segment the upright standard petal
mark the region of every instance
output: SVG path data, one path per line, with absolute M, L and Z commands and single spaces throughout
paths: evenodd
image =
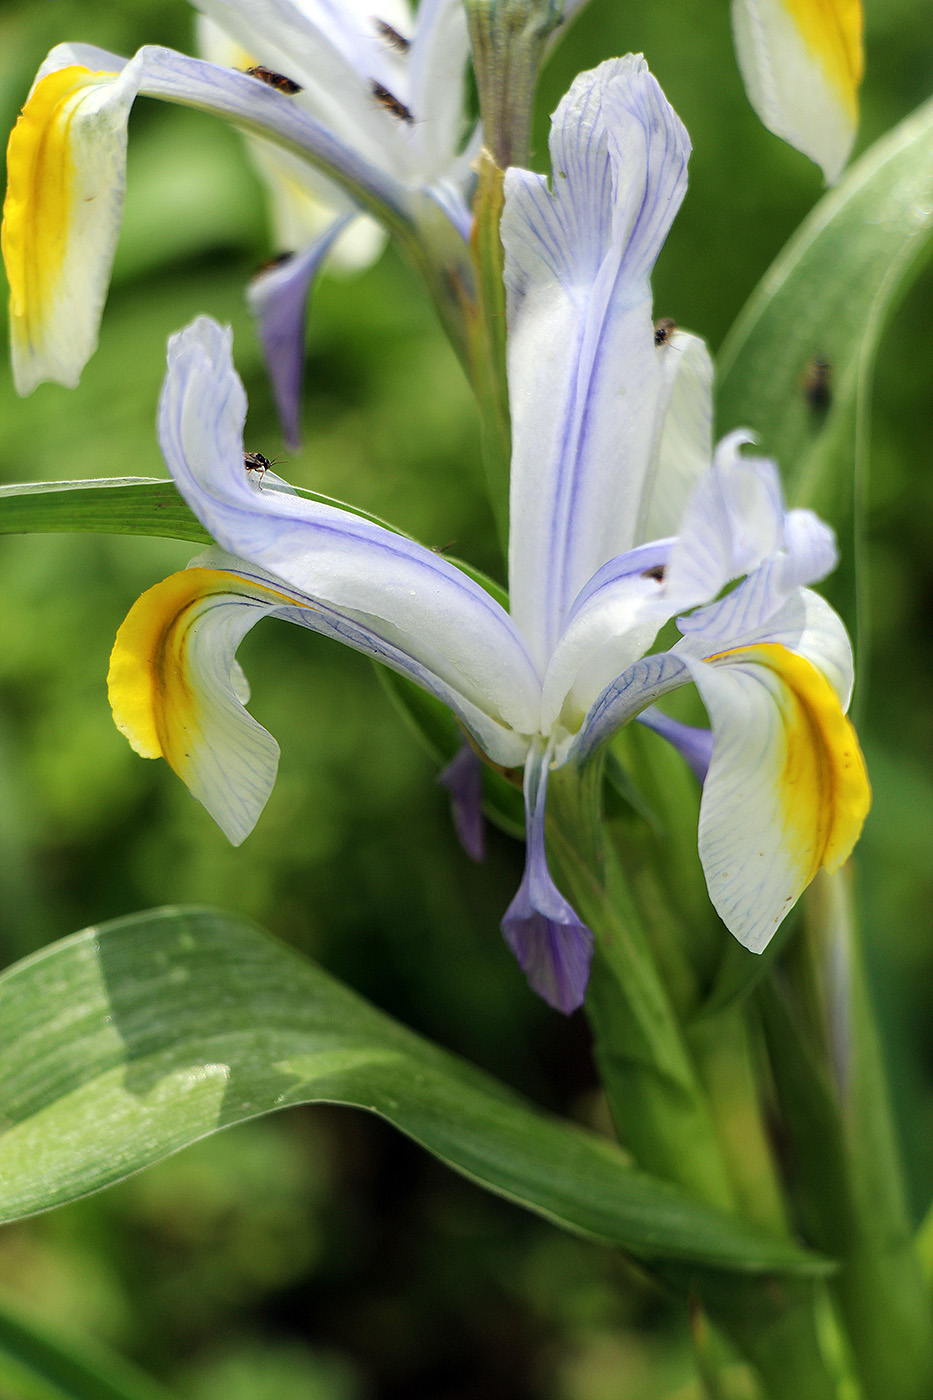
M 554 646 L 572 601 L 599 566 L 632 546 L 655 439 L 664 372 L 655 351 L 649 275 L 685 189 L 689 138 L 641 59 L 629 55 L 578 77 L 552 119 L 552 190 L 540 176 L 516 168 L 506 173 L 502 227 L 509 326 L 508 367 L 513 436 L 511 496 L 510 591 L 512 609 L 540 665 Z
M 737 54 L 749 99 L 765 126 L 819 164 L 829 184 L 838 179 L 851 151 L 858 122 L 858 90 L 863 71 L 862 0 L 732 0 L 732 22 Z
M 533 989 L 552 1006 L 568 1015 L 584 1001 L 593 949 L 593 936 L 557 888 L 548 870 L 545 846 L 545 809 L 547 777 L 550 753 L 537 747 L 529 755 L 525 768 L 526 862 L 522 882 L 502 921 L 503 934 Z
M 124 202 L 127 119 L 136 91 L 135 72 L 92 72 L 80 65 L 70 65 L 39 78 L 9 139 L 7 156 L 8 184 L 3 213 L 2 248 L 10 286 L 10 315 L 13 373 L 17 391 L 25 396 L 46 379 L 75 387 L 82 369 L 96 347 L 100 317 L 107 290 Z
M 712 723 L 714 745 L 700 809 L 699 850 L 712 902 L 734 936 L 753 952 L 761 952 L 808 883 L 822 866 L 832 872 L 848 857 L 860 833 L 870 804 L 870 788 L 857 738 L 829 681 L 809 661 L 776 644 L 762 644 L 712 656 L 707 663 L 688 663 Z

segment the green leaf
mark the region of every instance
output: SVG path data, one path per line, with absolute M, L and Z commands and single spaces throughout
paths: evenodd
M 124 1360 L 97 1345 L 54 1337 L 28 1320 L 23 1312 L 0 1300 L 0 1394 L 20 1400 L 171 1400 L 169 1393 Z
M 203 545 L 210 542 L 210 537 L 179 494 L 173 482 L 149 478 L 104 478 L 69 482 L 47 482 L 0 486 L 0 534 L 56 532 L 89 532 L 160 536 L 186 540 Z
M 790 503 L 814 508 L 833 524 L 840 536 L 841 568 L 828 590 L 853 630 L 857 621 L 855 570 L 860 542 L 859 511 L 865 488 L 869 404 L 874 358 L 885 322 L 929 246 L 933 229 L 933 103 L 927 103 L 868 150 L 837 186 L 822 199 L 760 282 L 723 346 L 718 365 L 718 428 L 721 433 L 745 425 L 755 431 L 765 452 L 778 459 Z M 825 362 L 826 402 L 814 392 L 820 361 Z
M 376 1112 L 467 1177 L 573 1231 L 623 1248 L 644 1259 L 685 1259 L 722 1269 L 819 1273 L 827 1263 L 632 1169 L 615 1144 L 542 1113 L 472 1067 L 394 1022 L 300 956 L 239 919 L 209 910 L 166 908 L 86 930 L 18 963 L 0 977 L 0 1021 L 5 1027 L 0 1112 L 0 1219 L 12 1220 L 99 1189 L 222 1127 L 292 1104 L 326 1100 Z
M 29 483 L 0 486 L 0 533 L 88 532 L 171 537 L 205 545 L 212 539 L 180 495 L 173 481 L 153 478 L 101 478 L 76 481 Z M 398 533 L 403 533 L 378 516 L 328 496 L 302 488 L 293 488 L 297 496 L 342 509 Z

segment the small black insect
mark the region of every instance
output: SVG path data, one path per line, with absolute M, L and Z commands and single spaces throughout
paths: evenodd
M 654 342 L 656 346 L 660 346 L 668 342 L 673 334 L 677 329 L 675 321 L 669 317 L 664 317 L 656 321 L 654 325 Z
M 301 86 L 285 76 L 262 66 L 255 66 L 245 70 L 248 76 L 254 77 L 281 92 L 288 95 L 293 95 L 302 91 Z
M 373 97 L 380 105 L 399 119 L 409 124 L 414 124 L 414 117 L 410 109 L 406 106 L 387 89 L 375 80 L 371 80 L 370 86 Z
M 641 572 L 641 577 L 648 579 L 652 579 L 661 582 L 665 579 L 665 565 L 661 564 L 649 568 Z
M 270 460 L 261 453 L 244 452 L 244 466 L 247 473 L 257 473 L 259 489 L 261 489 L 261 482 L 267 472 L 274 466 L 277 459 Z
M 832 370 L 829 362 L 824 356 L 816 355 L 809 361 L 802 378 L 802 385 L 804 396 L 811 408 L 816 412 L 823 413 L 829 408 L 832 401 Z
M 411 46 L 410 41 L 401 34 L 388 23 L 374 17 L 373 22 L 380 36 L 392 47 L 401 53 L 407 53 Z

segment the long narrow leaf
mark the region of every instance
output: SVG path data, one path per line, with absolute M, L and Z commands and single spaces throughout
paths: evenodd
M 931 245 L 933 234 L 933 102 L 929 102 L 870 148 L 814 210 L 762 280 L 723 346 L 719 365 L 718 424 L 722 432 L 744 424 L 756 431 L 766 452 L 778 459 L 791 503 L 813 507 L 835 527 L 840 540 L 840 567 L 823 588 L 847 623 L 861 658 L 865 581 L 860 572 L 867 477 L 870 399 L 876 351 L 887 319 Z
M 837 186 L 822 199 L 763 278 L 722 347 L 718 368 L 718 427 L 722 433 L 744 424 L 759 433 L 764 450 L 778 458 L 791 502 L 830 510 L 851 495 L 853 410 L 858 393 L 868 391 L 873 356 L 887 317 L 933 237 L 933 102 L 928 102 L 868 150 Z
M 539 1112 L 485 1075 L 394 1022 L 307 961 L 246 922 L 207 909 L 150 911 L 75 935 L 10 968 L 0 979 L 3 1072 L 0 1094 L 0 1218 L 11 1220 L 99 1189 L 221 1127 L 291 1104 L 325 1101 L 356 1106 L 379 1114 L 467 1177 L 573 1231 L 623 1247 L 646 1260 L 673 1258 L 739 1271 L 820 1272 L 826 1263 L 633 1170 L 615 1144 Z

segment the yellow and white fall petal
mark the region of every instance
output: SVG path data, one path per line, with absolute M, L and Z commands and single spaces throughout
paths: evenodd
M 13 373 L 17 391 L 24 396 L 47 379 L 73 388 L 97 344 L 98 332 L 123 212 L 128 114 L 138 90 L 137 70 L 131 62 L 120 72 L 93 72 L 79 64 L 67 66 L 39 77 L 10 137 L 7 156 L 8 184 L 3 214 L 2 247 L 10 288 L 10 312 Z
M 279 752 L 277 742 L 244 709 L 249 687 L 234 655 L 241 641 L 256 621 L 284 606 L 294 609 L 296 601 L 221 570 L 195 567 L 173 574 L 139 597 L 118 632 L 110 661 L 108 692 L 115 722 L 140 756 L 164 758 L 236 846 L 241 843 L 255 826 L 275 782 Z
M 863 71 L 862 0 L 732 0 L 732 26 L 738 60 L 749 99 L 765 126 L 819 164 L 828 183 L 838 180 L 850 153 L 858 123 L 858 90 Z
M 699 850 L 712 902 L 729 930 L 752 952 L 761 952 L 808 883 L 822 866 L 831 872 L 848 857 L 860 833 L 870 805 L 870 786 L 855 731 L 843 712 L 834 688 L 813 664 L 779 644 L 765 643 L 728 651 L 703 662 L 688 663 L 712 724 L 715 748 L 703 791 L 699 827 Z

